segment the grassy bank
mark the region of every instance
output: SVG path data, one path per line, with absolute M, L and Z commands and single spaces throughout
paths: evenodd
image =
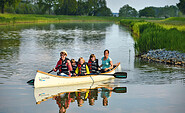
M 167 50 L 174 50 L 182 52 L 185 52 L 185 24 L 184 22 L 185 18 L 168 18 L 170 19 L 160 20 L 151 21 L 145 20 L 138 20 L 128 19 L 124 19 L 120 21 L 121 24 L 129 27 L 132 31 L 135 37 L 136 41 L 135 45 L 136 49 L 140 55 L 141 54 L 146 53 L 148 50 L 153 49 L 161 49 L 165 48 Z
M 44 15 L 28 14 L 0 14 L 0 25 L 10 25 L 19 24 L 24 23 L 22 24 L 29 23 L 43 23 L 60 22 L 115 22 L 120 20 L 122 18 L 112 17 L 104 17 L 88 16 L 75 16 L 59 15 Z

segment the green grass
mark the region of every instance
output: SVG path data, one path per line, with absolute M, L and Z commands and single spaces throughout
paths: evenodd
M 88 16 L 76 16 L 60 15 L 45 15 L 29 14 L 0 14 L 0 25 L 6 25 L 22 23 L 41 23 L 58 22 L 115 22 L 121 20 L 121 18 L 117 17 L 104 17 Z
M 136 41 L 135 43 L 135 47 L 139 54 L 142 54 L 146 52 L 151 49 L 162 49 L 164 48 L 168 50 L 174 50 L 182 52 L 185 52 L 185 24 L 184 22 L 185 18 L 180 18 L 175 17 L 171 18 L 163 20 L 157 20 L 152 22 L 147 20 L 141 20 L 143 21 L 138 20 L 128 19 L 124 19 L 119 22 L 123 25 L 124 25 L 128 26 L 132 31 L 134 35 Z

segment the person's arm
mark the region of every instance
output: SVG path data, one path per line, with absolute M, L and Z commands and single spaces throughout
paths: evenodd
M 60 60 L 59 60 L 56 65 L 54 69 L 53 67 L 53 71 L 55 71 L 55 72 L 59 69 L 57 68 L 60 64 Z
M 90 72 L 88 66 L 86 64 L 86 74 L 90 74 Z
M 73 70 L 72 67 L 71 63 L 68 59 L 67 62 L 68 70 L 71 71 Z
M 112 69 L 113 67 L 113 63 L 114 62 L 110 61 L 110 65 L 112 65 L 107 69 Z

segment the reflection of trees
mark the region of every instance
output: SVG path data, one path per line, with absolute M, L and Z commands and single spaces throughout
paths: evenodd
M 97 24 L 91 23 L 82 23 L 84 24 L 78 23 L 60 23 L 58 24 L 49 24 L 46 26 L 40 27 L 35 29 L 45 30 L 44 31 L 44 33 L 38 33 L 37 36 L 36 35 L 39 45 L 43 45 L 44 47 L 51 48 L 57 47 L 61 45 L 65 46 L 69 45 L 73 45 L 76 42 L 81 43 L 81 41 L 84 42 L 88 42 L 93 44 L 101 43 L 105 38 L 105 36 L 106 28 L 113 24 L 103 23 L 100 24 L 96 23 Z
M 5 59 L 10 60 L 10 59 L 14 60 L 12 58 L 18 57 L 20 42 L 20 37 L 18 33 L 16 32 L 0 32 L 0 59 Z

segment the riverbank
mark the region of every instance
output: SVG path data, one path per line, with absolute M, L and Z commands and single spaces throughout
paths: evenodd
M 120 21 L 121 18 L 117 17 L 105 17 L 89 16 L 77 16 L 61 15 L 44 15 L 28 14 L 0 14 L 0 25 L 7 25 L 24 24 L 41 23 L 58 23 L 75 22 L 80 22 L 78 23 L 83 22 L 115 22 Z
M 151 62 L 157 62 L 167 64 L 176 65 L 185 66 L 185 53 L 180 53 L 176 51 L 168 51 L 164 49 L 160 49 L 156 50 L 151 50 L 146 53 L 147 54 L 141 55 L 141 57 L 142 59 L 147 60 Z
M 158 62 L 168 64 L 176 65 L 185 66 L 185 18 L 172 17 L 164 20 L 160 20 L 134 19 L 122 19 L 119 24 L 129 27 L 130 30 L 131 28 L 132 34 L 135 40 L 135 44 L 136 56 L 140 56 L 142 59 L 147 60 L 153 62 Z
M 183 52 L 185 52 L 185 18 L 181 18 L 173 17 L 168 19 L 162 20 L 145 20 L 127 19 L 123 19 L 120 21 L 121 25 L 122 25 L 126 26 L 130 28 L 132 32 L 136 42 L 135 43 L 135 47 L 137 51 L 137 54 L 140 55 L 147 53 L 150 50 L 162 49 L 164 48 L 167 50 Z

